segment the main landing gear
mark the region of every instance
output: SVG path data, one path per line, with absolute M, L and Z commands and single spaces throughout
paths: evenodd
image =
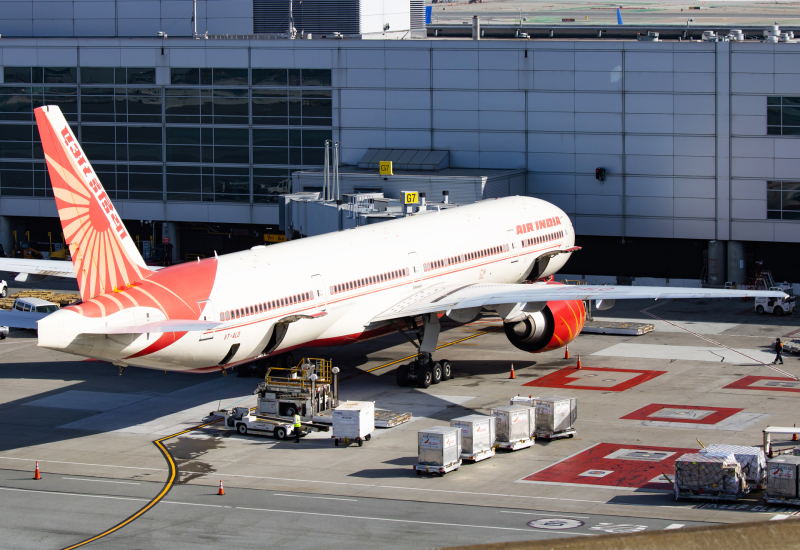
M 438 316 L 433 313 L 424 315 L 422 326 L 418 327 L 415 318 L 405 319 L 406 327 L 412 331 L 419 343 L 404 330 L 393 321 L 392 322 L 396 329 L 412 343 L 418 350 L 418 354 L 415 360 L 396 369 L 396 382 L 400 387 L 415 385 L 421 388 L 427 388 L 433 384 L 453 378 L 452 365 L 448 360 L 433 361 L 432 354 L 436 348 L 440 328 Z

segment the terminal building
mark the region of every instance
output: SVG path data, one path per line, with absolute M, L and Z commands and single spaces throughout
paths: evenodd
M 702 40 L 685 35 L 660 41 L 599 33 L 506 32 L 470 31 L 468 26 L 425 28 L 424 7 L 415 0 L 351 0 L 293 3 L 256 0 L 199 0 L 195 19 L 191 0 L 52 2 L 6 0 L 0 27 L 0 242 L 8 254 L 15 242 L 60 243 L 60 227 L 31 110 L 40 104 L 58 105 L 71 123 L 115 205 L 142 246 L 153 247 L 168 237 L 176 260 L 239 250 L 280 236 L 281 195 L 315 190 L 324 163 L 326 139 L 339 143 L 340 178 L 353 182 L 353 189 L 398 198 L 399 186 L 388 179 L 402 177 L 436 191 L 471 200 L 522 193 L 552 202 L 568 212 L 583 247 L 566 268 L 569 273 L 700 279 L 704 268 L 711 283 L 744 282 L 749 265 L 762 259 L 778 278 L 791 278 L 800 239 L 800 44 L 763 41 L 762 29 L 745 32 L 745 41 Z M 407 167 L 384 179 L 368 162 L 410 151 L 403 159 L 439 158 L 436 165 Z M 325 17 L 332 8 L 339 17 Z

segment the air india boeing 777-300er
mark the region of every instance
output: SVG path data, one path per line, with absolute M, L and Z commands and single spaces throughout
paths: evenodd
M 147 266 L 58 106 L 44 106 L 34 110 L 64 237 L 71 253 L 72 265 L 59 261 L 2 259 L 0 269 L 28 274 L 76 277 L 81 300 L 32 322 L 31 313 L 3 312 L 0 323 L 38 329 L 38 346 L 113 363 L 123 369 L 128 366 L 199 373 L 228 368 L 260 361 L 286 361 L 297 347 L 338 345 L 400 330 L 418 347 L 418 359 L 397 369 L 398 384 L 426 386 L 452 376 L 450 363 L 434 360 L 442 314 L 459 324 L 471 322 L 487 309 L 501 317 L 509 344 L 532 354 L 564 347 L 581 332 L 585 318 L 584 301 L 595 300 L 597 309 L 607 309 L 618 299 L 634 299 L 783 296 L 782 292 L 670 287 L 562 285 L 550 280 L 575 250 L 575 232 L 568 216 L 553 204 L 531 197 L 506 197 L 273 245 L 158 269 Z M 355 262 L 347 251 L 361 251 Z

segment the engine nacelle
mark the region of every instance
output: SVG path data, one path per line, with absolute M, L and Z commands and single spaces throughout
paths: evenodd
M 551 301 L 540 311 L 533 313 L 525 313 L 526 318 L 518 322 L 504 323 L 504 331 L 510 342 L 517 348 L 528 352 L 535 353 L 554 350 L 566 345 L 577 337 L 583 327 L 585 320 L 585 309 L 582 301 L 574 300 L 570 301 Z

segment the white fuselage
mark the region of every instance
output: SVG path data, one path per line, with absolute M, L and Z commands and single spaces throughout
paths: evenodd
M 528 277 L 538 257 L 574 246 L 575 234 L 566 213 L 548 202 L 528 197 L 507 197 L 386 222 L 222 256 L 216 260 L 216 272 L 204 313 L 205 319 L 219 321 L 222 315 L 253 306 L 264 311 L 223 320 L 224 324 L 213 331 L 187 333 L 157 351 L 131 357 L 149 348 L 160 334 L 99 335 L 81 332 L 92 323 L 114 324 L 117 320 L 165 319 L 165 314 L 157 309 L 132 307 L 107 317 L 89 318 L 69 309 L 56 312 L 39 323 L 39 345 L 125 365 L 171 370 L 199 372 L 217 368 L 236 343 L 238 347 L 223 367 L 228 367 L 260 357 L 269 346 L 276 323 L 291 321 L 295 315 L 310 316 L 288 323 L 284 337 L 269 355 L 303 346 L 343 343 L 375 335 L 386 329 L 387 323 L 370 323 L 372 318 L 433 283 L 448 282 L 471 284 L 479 282 L 516 283 Z M 562 267 L 571 254 L 562 253 L 552 257 L 539 277 L 549 276 Z M 296 304 L 286 304 L 286 297 L 301 295 L 310 297 Z M 271 306 L 284 298 L 284 305 Z M 403 275 L 387 277 L 392 271 Z

